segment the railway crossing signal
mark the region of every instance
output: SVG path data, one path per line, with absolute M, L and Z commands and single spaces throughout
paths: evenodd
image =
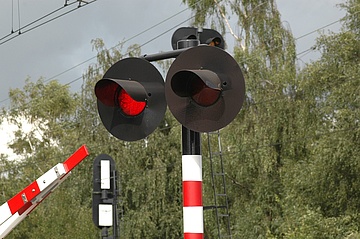
M 198 41 L 198 44 L 206 45 L 220 47 L 218 48 L 224 49 L 225 47 L 225 43 L 223 38 L 221 34 L 216 31 L 212 29 L 199 29 L 191 27 L 182 27 L 178 29 L 177 29 L 172 36 L 171 43 L 172 41 L 172 46 L 173 50 L 188 47 L 188 46 L 183 47 L 183 44 L 188 40 L 194 40 L 194 39 Z
M 127 58 L 119 61 L 110 67 L 101 80 L 96 83 L 95 92 L 97 99 L 98 111 L 101 119 L 105 127 L 111 134 L 119 139 L 127 141 L 134 141 L 144 138 L 153 132 L 160 123 L 164 116 L 166 109 L 166 104 L 164 92 L 164 82 L 163 78 L 156 68 L 151 63 L 146 60 L 138 58 Z
M 189 129 L 198 132 L 211 132 L 222 128 L 229 124 L 235 117 L 241 109 L 244 100 L 245 90 L 245 85 L 242 73 L 236 61 L 230 55 L 220 48 L 200 45 L 200 46 L 188 49 L 177 57 L 171 66 L 166 77 L 165 91 L 167 103 L 171 112 L 180 123 Z
M 127 141 L 133 141 L 145 138 L 154 131 L 163 119 L 167 106 L 178 121 L 187 128 L 196 132 L 208 132 L 220 129 L 230 123 L 241 109 L 245 96 L 245 85 L 242 73 L 237 63 L 229 54 L 224 51 L 224 41 L 222 37 L 217 31 L 210 29 L 204 29 L 200 31 L 195 28 L 183 27 L 173 33 L 172 42 L 173 51 L 144 56 L 140 58 L 131 57 L 119 61 L 109 68 L 101 80 L 96 83 L 95 90 L 99 115 L 105 127 L 111 134 L 119 139 Z M 160 73 L 150 62 L 176 57 L 167 74 L 165 83 Z M 179 49 L 186 46 L 187 41 L 197 41 L 197 43 L 188 48 Z
M 243 75 L 238 64 L 229 54 L 224 51 L 224 40 L 219 33 L 210 29 L 180 28 L 173 34 L 172 41 L 173 51 L 144 56 L 140 58 L 127 58 L 116 63 L 107 71 L 102 79 L 96 84 L 95 89 L 100 117 L 107 130 L 116 137 L 123 140 L 132 141 L 142 139 L 154 131 L 163 118 L 167 105 L 174 116 L 182 125 L 182 158 L 184 238 L 189 239 L 203 238 L 202 172 L 202 165 L 200 132 L 208 132 L 218 130 L 229 124 L 236 116 L 240 110 L 245 98 L 245 84 Z M 160 73 L 149 62 L 169 58 L 176 58 L 170 67 L 166 77 L 165 85 Z

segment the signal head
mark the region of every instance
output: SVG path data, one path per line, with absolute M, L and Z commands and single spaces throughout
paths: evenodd
M 211 29 L 207 29 L 205 28 L 200 31 L 196 28 L 192 27 L 182 27 L 178 29 L 177 29 L 172 36 L 172 47 L 174 50 L 178 49 L 179 43 L 181 44 L 182 41 L 187 41 L 196 40 L 201 44 L 206 44 L 211 46 L 215 46 L 220 48 L 223 49 L 225 48 L 225 43 L 223 38 L 221 34 L 215 30 Z
M 245 84 L 243 76 L 239 66 L 235 60 L 227 53 L 220 48 L 207 46 L 197 46 L 189 49 L 179 55 L 171 66 L 166 77 L 165 90 L 166 99 L 170 110 L 177 120 L 188 129 L 198 132 L 207 132 L 214 131 L 226 126 L 236 117 L 242 106 L 245 96 Z
M 98 111 L 101 119 L 106 129 L 114 136 L 120 139 L 128 141 L 134 141 L 144 138 L 153 132 L 160 123 L 164 116 L 166 109 L 166 102 L 164 92 L 164 81 L 161 75 L 153 65 L 144 59 L 136 58 L 127 58 L 119 61 L 109 68 L 102 79 L 95 84 L 95 94 L 97 98 Z

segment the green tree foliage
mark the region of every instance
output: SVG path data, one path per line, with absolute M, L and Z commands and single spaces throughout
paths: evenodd
M 1 159 L 1 185 L 3 189 L 2 202 L 4 202 L 57 163 L 62 162 L 82 144 L 86 144 L 91 155 L 74 169 L 72 175 L 24 221 L 10 234 L 8 238 L 99 238 L 99 230 L 93 225 L 91 204 L 92 190 L 92 168 L 93 160 L 99 153 L 106 153 L 115 159 L 119 175 L 120 187 L 119 199 L 121 234 L 123 238 L 181 238 L 181 215 L 182 211 L 181 192 L 181 158 L 179 125 L 168 112 L 158 130 L 146 139 L 131 143 L 117 140 L 106 131 L 99 118 L 94 93 L 94 85 L 111 65 L 123 57 L 121 43 L 117 48 L 107 49 L 101 40 L 97 39 L 92 42 L 97 53 L 98 63 L 89 67 L 83 78 L 84 82 L 80 93 L 70 93 L 68 86 L 61 85 L 56 81 L 45 82 L 41 79 L 34 83 L 28 78 L 25 88 L 10 90 L 11 107 L 3 114 L 14 123 L 20 126 L 25 119 L 36 126 L 30 133 L 16 132 L 16 139 L 10 146 L 22 159 L 17 162 L 7 161 L 4 155 Z M 126 55 L 140 55 L 140 49 L 135 45 L 129 48 Z M 42 137 L 38 137 L 35 131 L 40 132 Z
M 303 225 L 296 226 L 291 221 L 292 229 L 297 228 L 305 234 L 305 229 L 315 231 L 313 238 L 341 238 L 358 233 L 359 217 L 359 169 L 358 162 L 360 154 L 359 148 L 359 129 L 360 105 L 359 92 L 360 88 L 359 71 L 359 26 L 355 24 L 359 19 L 359 13 L 352 10 L 359 9 L 360 1 L 349 1 L 343 7 L 349 10 L 347 16 L 343 19 L 344 27 L 340 33 L 319 37 L 316 47 L 322 54 L 320 60 L 308 65 L 301 74 L 298 92 L 301 93 L 301 99 L 308 112 L 308 121 L 306 129 L 309 133 L 307 147 L 308 155 L 301 164 L 301 168 L 306 174 L 293 172 L 293 181 L 288 182 L 292 192 L 291 201 L 296 203 L 300 207 L 306 209 L 306 213 L 302 217 L 310 220 L 302 220 Z M 317 223 L 313 223 L 316 217 Z
M 221 9 L 218 4 L 224 9 L 231 9 L 238 18 L 240 36 L 238 44 L 234 49 L 235 55 L 245 75 L 247 99 L 243 108 L 236 121 L 222 131 L 225 147 L 225 169 L 227 177 L 232 229 L 235 238 L 344 238 L 350 235 L 354 236 L 358 231 L 358 183 L 359 135 L 359 82 L 358 73 L 359 65 L 358 56 L 359 40 L 358 36 L 359 1 L 348 1 L 342 6 L 349 11 L 344 23 L 345 27 L 341 33 L 321 37 L 316 46 L 322 54 L 321 59 L 310 64 L 297 75 L 295 61 L 295 45 L 291 32 L 281 25 L 280 16 L 276 9 L 275 1 L 235 1 L 197 1 L 185 0 L 195 11 L 195 24 L 210 24 L 204 20 L 218 16 Z

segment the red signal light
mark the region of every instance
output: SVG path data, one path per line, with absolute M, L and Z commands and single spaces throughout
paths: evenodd
M 105 128 L 116 138 L 127 141 L 133 141 L 143 139 L 152 133 L 160 123 L 164 117 L 167 105 L 165 97 L 164 80 L 162 76 L 155 66 L 154 66 L 147 60 L 139 58 L 130 57 L 117 62 L 108 69 L 102 78 L 96 84 L 94 89 L 97 99 L 97 107 L 100 118 Z
M 168 71 L 165 83 L 165 94 L 169 109 L 177 120 L 188 129 L 197 132 L 208 132 L 218 130 L 229 124 L 236 116 L 241 108 L 245 98 L 245 82 L 240 67 L 233 57 L 219 47 L 214 47 L 202 45 L 190 48 L 180 54 L 172 64 Z
M 117 97 L 119 106 L 125 115 L 132 116 L 136 116 L 143 112 L 146 106 L 146 102 L 144 101 L 137 101 L 132 98 L 124 89 L 121 89 L 120 92 Z
M 205 70 L 182 70 L 176 73 L 175 73 L 171 82 L 171 87 L 175 94 L 181 97 L 189 97 L 197 104 L 204 107 L 207 107 L 215 104 L 221 95 L 220 81 L 217 75 L 211 71 Z
M 221 93 L 221 90 L 211 88 L 206 85 L 202 80 L 198 78 L 197 80 L 192 81 L 192 86 L 190 86 L 192 90 L 191 94 L 191 98 L 198 104 L 205 107 L 213 105 L 219 98 Z
M 143 112 L 146 106 L 146 101 L 136 101 L 122 88 L 116 82 L 108 80 L 99 81 L 95 88 L 95 93 L 98 99 L 105 105 L 112 107 L 119 107 L 126 116 L 136 116 Z

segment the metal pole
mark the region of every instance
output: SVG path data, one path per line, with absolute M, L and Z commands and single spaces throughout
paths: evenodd
M 182 154 L 182 169 L 183 191 L 183 213 L 184 239 L 203 239 L 203 213 L 202 190 L 202 162 L 200 142 L 200 133 L 190 130 L 183 126 L 182 127 L 182 141 L 183 145 Z
M 183 126 L 182 127 L 182 163 L 183 209 L 183 219 L 184 239 L 203 239 L 203 213 L 202 190 L 202 168 L 201 145 L 200 133 L 190 130 Z M 195 39 L 190 39 L 178 42 L 178 48 L 187 48 L 197 46 L 200 42 Z
M 118 239 L 118 222 L 117 205 L 117 198 L 118 194 L 117 185 L 117 171 L 115 170 L 112 171 L 113 177 L 113 213 L 113 237 L 114 239 Z
M 183 48 L 185 49 L 179 49 L 171 51 L 164 52 L 158 53 L 153 54 L 149 55 L 146 54 L 140 57 L 150 62 L 155 61 L 167 59 L 171 58 L 175 58 L 187 49 Z
M 101 229 L 101 239 L 117 239 L 119 236 L 117 210 L 117 198 L 118 194 L 117 185 L 117 174 L 115 162 L 109 155 L 105 154 L 99 154 L 95 159 L 93 165 L 93 200 L 92 204 L 93 214 L 93 221 L 96 226 Z M 109 236 L 109 230 L 112 226 L 112 235 Z

